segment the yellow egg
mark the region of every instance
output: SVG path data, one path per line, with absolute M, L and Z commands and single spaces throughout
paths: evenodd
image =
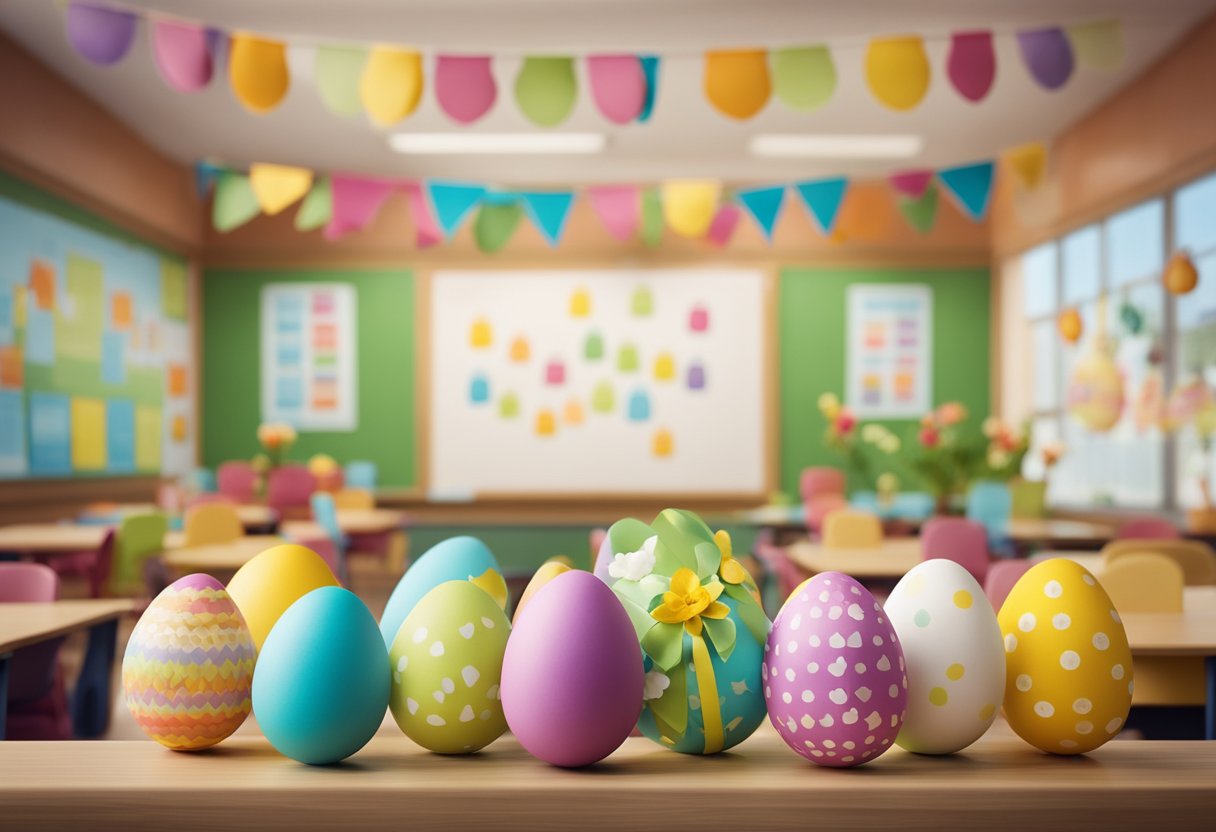
M 1085 568 L 1068 559 L 1052 559 L 1036 565 L 1016 583 L 997 617 L 1003 637 L 1007 666 L 1004 711 L 1011 728 L 1023 739 L 1045 752 L 1060 754 L 1080 754 L 1094 750 L 1118 734 L 1130 711 L 1133 683 L 1132 657 L 1123 625 L 1106 592 Z
M 1164 285 L 1169 292 L 1176 295 L 1181 295 L 1189 293 L 1197 286 L 1199 277 L 1196 267 L 1187 252 L 1179 252 L 1172 256 L 1167 265 L 1163 278 Z
M 571 570 L 571 565 L 557 558 L 553 558 L 547 561 L 539 567 L 529 582 L 516 605 L 512 620 L 517 620 L 525 607 L 538 590 L 554 578 L 563 573 Z
M 259 651 L 274 625 L 282 614 L 299 598 L 315 589 L 325 586 L 338 586 L 339 583 L 323 559 L 309 548 L 295 544 L 284 544 L 267 549 L 245 563 L 235 574 L 227 586 L 227 591 L 248 624 L 255 645 Z
M 1081 337 L 1083 330 L 1083 321 L 1077 309 L 1070 308 L 1060 313 L 1057 322 L 1057 327 L 1062 338 L 1069 343 L 1076 343 Z

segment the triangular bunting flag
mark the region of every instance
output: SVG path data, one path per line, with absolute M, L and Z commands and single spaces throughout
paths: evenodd
M 939 192 L 936 186 L 930 184 L 919 198 L 905 198 L 899 200 L 899 210 L 909 224 L 917 231 L 923 234 L 929 233 L 934 226 L 938 204 L 938 198 Z
M 200 199 L 205 198 L 212 188 L 222 168 L 209 162 L 204 161 L 196 162 L 195 169 L 195 175 L 196 193 Z
M 830 234 L 834 226 L 839 209 L 847 188 L 847 180 L 843 178 L 835 178 L 799 183 L 795 183 L 795 187 L 806 207 L 818 224 L 823 234 Z
M 738 224 L 741 212 L 737 206 L 730 204 L 720 206 L 711 223 L 706 235 L 707 240 L 716 247 L 721 248 L 729 243 Z
M 1040 183 L 1045 172 L 1047 152 L 1045 146 L 1039 141 L 1014 148 L 1006 152 L 1005 159 L 1013 170 L 1021 184 L 1027 189 L 1033 190 Z
M 429 200 L 435 217 L 445 236 L 451 237 L 465 219 L 482 200 L 487 192 L 487 187 L 480 185 L 444 181 L 430 180 L 426 184 Z
M 257 163 L 250 166 L 249 176 L 252 187 L 263 212 L 269 215 L 277 214 L 304 196 L 312 185 L 313 173 L 309 169 L 271 164 Z
M 325 229 L 326 239 L 337 239 L 349 233 L 363 229 L 372 221 L 384 203 L 396 187 L 396 183 L 389 181 L 341 175 L 334 175 L 332 179 L 332 215 Z
M 639 56 L 647 85 L 647 89 L 641 113 L 636 117 L 639 123 L 646 123 L 651 117 L 657 94 L 657 88 L 661 63 L 660 56 Z
M 992 161 L 940 170 L 938 174 L 939 179 L 967 214 L 974 220 L 982 219 L 987 210 L 992 185 L 994 166 Z
M 522 192 L 517 195 L 523 200 L 525 209 L 529 217 L 551 246 L 556 246 L 560 240 L 574 199 L 574 192 L 566 191 L 564 192 Z
M 418 249 L 426 249 L 443 241 L 443 233 L 431 213 L 421 185 L 417 183 L 409 183 L 405 187 L 411 218 L 415 231 L 415 243 Z
M 920 198 L 925 192 L 933 178 L 934 174 L 933 170 L 912 170 L 897 172 L 888 178 L 889 185 L 902 195 L 915 199 Z
M 604 186 L 589 188 L 585 192 L 595 212 L 608 232 L 615 238 L 621 241 L 628 241 L 636 235 L 641 219 L 641 196 L 637 186 Z
M 755 221 L 767 240 L 771 241 L 775 225 L 780 216 L 784 201 L 786 190 L 785 186 L 774 186 L 740 191 L 736 193 L 737 200 Z
M 299 231 L 305 232 L 314 230 L 327 224 L 332 216 L 332 190 L 330 178 L 320 178 L 314 185 L 302 202 L 296 213 L 294 221 L 295 228 Z
M 217 231 L 226 232 L 236 228 L 251 220 L 261 212 L 248 177 L 244 174 L 226 170 L 219 172 L 216 181 L 212 209 L 212 223 Z

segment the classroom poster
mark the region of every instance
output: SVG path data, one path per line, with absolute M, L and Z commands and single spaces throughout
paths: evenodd
M 353 431 L 358 427 L 355 322 L 356 291 L 352 284 L 297 284 L 274 284 L 264 287 L 261 298 L 262 422 L 286 422 L 298 430 L 319 431 Z
M 850 287 L 847 295 L 846 399 L 859 418 L 918 418 L 932 408 L 932 290 L 927 285 L 887 284 L 858 284 Z

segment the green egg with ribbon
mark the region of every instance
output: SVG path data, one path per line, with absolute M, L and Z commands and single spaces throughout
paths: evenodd
M 649 524 L 631 518 L 612 525 L 605 543 L 605 576 L 630 616 L 643 651 L 646 668 L 645 705 L 638 726 L 645 736 L 665 747 L 682 753 L 710 754 L 731 748 L 749 737 L 766 717 L 762 675 L 763 647 L 771 625 L 758 600 L 754 580 L 732 553 L 729 536 L 721 530 L 715 534 L 694 512 L 667 508 Z

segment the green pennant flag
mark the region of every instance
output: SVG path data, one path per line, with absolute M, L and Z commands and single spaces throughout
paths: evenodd
M 653 248 L 661 244 L 665 225 L 663 215 L 661 198 L 657 189 L 651 188 L 645 190 L 642 195 L 641 204 L 642 223 L 641 236 L 646 246 Z
M 331 218 L 332 210 L 332 191 L 330 179 L 326 177 L 317 180 L 309 192 L 302 201 L 296 213 L 294 221 L 295 228 L 299 231 L 305 232 L 317 229 L 327 224 Z
M 903 198 L 899 200 L 899 207 L 902 214 L 908 223 L 921 234 L 928 234 L 934 226 L 938 205 L 939 192 L 937 186 L 931 183 L 926 188 L 923 194 L 917 198 Z
M 516 230 L 524 211 L 518 202 L 496 202 L 486 201 L 480 208 L 474 226 L 474 238 L 479 249 L 485 253 L 493 253 L 499 251 L 509 242 Z
M 247 175 L 228 170 L 219 173 L 215 186 L 212 209 L 212 219 L 214 228 L 221 232 L 230 231 L 248 222 L 261 213 L 260 207 Z

